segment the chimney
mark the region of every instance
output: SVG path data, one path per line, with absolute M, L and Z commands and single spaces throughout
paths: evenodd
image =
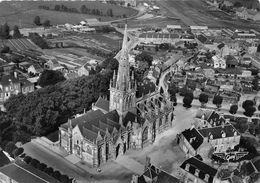
M 190 164 L 188 162 L 185 167 L 185 170 L 189 172 Z
M 199 174 L 200 170 L 199 169 L 195 169 L 195 174 L 193 174 L 197 177 L 199 177 Z
M 204 180 L 206 181 L 204 182 L 208 182 L 209 180 L 209 174 L 205 174 Z

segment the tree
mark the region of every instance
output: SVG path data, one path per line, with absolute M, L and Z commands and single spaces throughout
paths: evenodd
M 233 6 L 238 8 L 244 6 L 241 4 L 242 3 L 237 1 L 233 4 L 235 5 Z
M 42 87 L 48 86 L 49 85 L 53 85 L 57 83 L 65 80 L 65 78 L 62 73 L 58 71 L 48 70 L 44 70 L 40 76 L 38 80 L 38 84 Z
M 39 16 L 35 16 L 34 20 L 34 24 L 38 26 L 41 25 L 40 18 Z
M 249 106 L 246 108 L 245 109 L 244 115 L 250 117 L 252 117 L 254 113 L 256 110 L 256 108 L 252 106 Z
M 191 106 L 191 104 L 193 100 L 193 94 L 190 92 L 186 93 L 186 94 L 183 99 L 183 106 L 187 108 L 190 108 Z
M 54 171 L 53 176 L 55 179 L 60 180 L 61 178 L 61 173 L 58 171 Z
M 42 170 L 40 171 L 44 171 L 47 167 L 47 165 L 43 163 L 39 163 L 37 167 L 37 169 Z
M 257 52 L 260 52 L 260 43 L 257 47 Z
M 11 141 L 7 143 L 4 149 L 5 149 L 6 152 L 11 156 L 13 156 L 12 152 L 16 149 L 17 149 L 17 148 L 14 142 Z
M 4 39 L 8 39 L 10 36 L 10 29 L 8 24 L 6 22 L 5 24 L 0 26 L 0 38 Z
M 19 30 L 19 28 L 16 24 L 13 29 L 13 38 L 21 38 L 22 36 Z
M 16 157 L 20 155 L 24 152 L 24 149 L 21 147 L 18 148 L 13 151 L 14 158 L 15 157 Z
M 168 92 L 170 95 L 170 100 L 175 103 L 173 103 L 175 107 L 177 104 L 176 92 L 177 93 L 178 93 L 178 89 L 175 84 L 171 83 L 173 84 L 169 84 L 168 91 Z
M 223 97 L 222 97 L 219 95 L 215 95 L 213 99 L 213 104 L 215 104 L 219 110 L 219 108 L 220 108 L 223 101 Z
M 252 86 L 253 90 L 254 90 L 258 91 L 259 89 L 259 81 L 257 76 L 255 77 L 254 78 L 252 82 L 253 88 Z
M 118 70 L 119 63 L 117 59 L 114 58 L 110 60 L 107 66 L 108 69 L 114 70 Z
M 53 168 L 49 167 L 47 168 L 45 168 L 44 172 L 51 176 L 52 176 L 54 171 L 53 172 Z
M 206 106 L 205 105 L 208 101 L 208 95 L 207 95 L 203 93 L 202 92 L 199 96 L 199 101 L 200 101 L 202 106 Z
M 55 5 L 54 10 L 56 11 L 60 11 L 61 8 L 60 5 Z
M 10 52 L 10 48 L 8 46 L 4 46 L 1 51 L 1 53 L 9 53 Z
M 145 52 L 143 52 L 139 54 L 135 57 L 136 61 L 147 62 L 150 67 L 152 65 L 153 57 L 147 53 Z
M 28 164 L 31 162 L 32 158 L 29 156 L 25 156 L 23 160 L 25 162 Z
M 37 168 L 39 166 L 40 162 L 38 160 L 34 159 L 32 159 L 29 164 L 34 167 Z
M 107 16 L 113 17 L 114 15 L 113 14 L 113 10 L 112 9 L 108 9 L 107 12 Z
M 60 179 L 62 183 L 69 183 L 69 177 L 66 175 L 61 175 Z
M 43 26 L 46 27 L 50 27 L 50 20 L 46 20 L 43 22 Z
M 246 108 L 253 106 L 254 106 L 254 101 L 250 100 L 247 100 L 242 103 L 242 107 L 246 110 Z
M 238 106 L 236 105 L 231 105 L 229 112 L 232 114 L 236 114 L 237 110 L 238 110 Z

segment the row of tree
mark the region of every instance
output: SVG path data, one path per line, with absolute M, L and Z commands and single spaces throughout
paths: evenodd
M 19 30 L 19 28 L 16 24 L 13 28 L 13 36 L 10 35 L 10 32 L 11 30 L 8 24 L 9 23 L 5 23 L 2 25 L 0 25 L 0 39 L 4 39 L 15 38 L 21 38 L 22 36 Z
M 23 160 L 24 160 L 24 162 L 33 167 L 45 173 L 54 178 L 63 183 L 70 183 L 72 182 L 72 178 L 71 180 L 67 175 L 62 175 L 58 170 L 54 171 L 52 167 L 47 167 L 47 165 L 43 163 L 42 163 L 36 159 L 32 158 L 29 156 L 25 156 Z
M 49 47 L 49 46 L 45 40 L 37 33 L 29 33 L 29 39 L 33 42 L 38 46 L 43 49 L 48 49 Z
M 102 10 L 94 8 L 89 8 L 85 5 L 82 5 L 79 10 L 76 8 L 70 8 L 62 4 L 60 5 L 55 5 L 53 9 L 52 9 L 48 6 L 44 5 L 44 6 L 41 5 L 37 7 L 40 9 L 48 10 L 59 11 L 73 13 L 77 13 L 88 14 L 102 16 L 107 16 L 114 17 L 114 14 L 112 9 L 111 8 L 109 9 L 104 13 Z M 126 18 L 126 14 L 122 14 L 123 18 Z
M 50 20 L 44 20 L 42 23 L 40 17 L 39 16 L 35 16 L 34 20 L 33 21 L 34 24 L 38 26 L 50 27 L 51 25 Z

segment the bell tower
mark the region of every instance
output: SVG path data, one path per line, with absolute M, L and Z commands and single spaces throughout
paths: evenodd
M 114 70 L 114 74 L 112 79 L 110 83 L 110 93 L 109 110 L 111 111 L 116 109 L 120 116 L 121 123 L 124 116 L 128 111 L 132 111 L 135 108 L 136 104 L 136 85 L 134 77 L 134 73 L 130 73 L 130 66 L 129 61 L 127 44 L 128 40 L 127 33 L 127 25 L 125 25 L 124 35 L 121 52 L 119 58 L 119 65 L 117 73 Z

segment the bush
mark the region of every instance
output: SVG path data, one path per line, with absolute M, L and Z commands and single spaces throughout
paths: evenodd
M 62 183 L 69 183 L 70 181 L 68 176 L 66 175 L 61 175 L 60 180 Z

